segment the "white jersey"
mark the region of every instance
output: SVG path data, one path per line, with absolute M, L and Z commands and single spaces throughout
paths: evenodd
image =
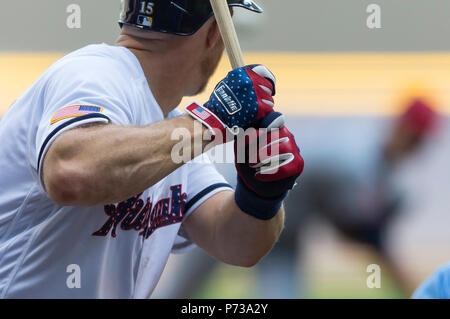
M 211 163 L 203 159 L 186 164 L 144 192 L 120 203 L 93 207 L 63 207 L 53 202 L 44 191 L 40 175 L 42 160 L 51 144 L 62 132 L 87 123 L 100 122 L 122 125 L 145 125 L 164 120 L 164 116 L 149 88 L 143 71 L 137 59 L 128 49 L 101 44 L 89 46 L 68 55 L 55 63 L 12 105 L 1 121 L 0 126 L 0 298 L 148 298 L 159 280 L 170 253 L 189 246 L 189 241 L 183 235 L 182 223 L 204 200 L 219 192 L 230 188 Z M 180 115 L 175 111 L 168 116 Z

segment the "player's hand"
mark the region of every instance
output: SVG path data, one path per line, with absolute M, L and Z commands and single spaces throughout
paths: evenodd
M 238 174 L 238 184 L 236 192 L 236 201 L 239 207 L 244 211 L 260 219 L 268 219 L 274 216 L 278 211 L 282 202 L 290 190 L 294 187 L 296 180 L 302 173 L 304 166 L 304 162 L 294 137 L 285 125 L 278 129 L 265 130 L 263 129 L 258 130 L 256 134 L 250 137 L 239 136 L 235 142 L 235 164 Z M 261 127 L 267 127 L 271 122 L 270 115 L 262 120 Z M 278 204 L 273 207 L 270 204 Z
M 262 129 L 258 130 L 257 134 L 248 136 L 243 140 L 243 136 L 239 136 L 235 142 L 235 163 L 238 174 L 244 185 L 257 195 L 263 198 L 276 198 L 283 195 L 294 186 L 295 180 L 299 177 L 303 170 L 304 162 L 294 137 L 287 127 L 284 126 L 279 129 L 266 130 Z M 266 118 L 263 122 L 263 127 L 267 125 Z
M 238 128 L 246 129 L 252 127 L 259 127 L 261 120 L 274 111 L 273 109 L 274 105 L 275 85 L 276 80 L 273 74 L 265 67 L 261 65 L 251 65 L 231 71 L 216 87 L 208 102 L 201 106 L 195 103 L 186 107 L 186 111 L 209 128 L 213 130 L 218 130 L 225 134 L 226 129 L 230 129 L 235 135 Z M 268 127 L 281 127 L 284 123 L 283 117 L 272 117 L 272 123 L 269 123 Z

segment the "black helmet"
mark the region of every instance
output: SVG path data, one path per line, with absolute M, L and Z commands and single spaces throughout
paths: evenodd
M 122 8 L 119 23 L 121 27 L 125 24 L 133 26 L 141 29 L 174 34 L 184 36 L 191 35 L 198 31 L 209 18 L 214 14 L 209 0 L 176 0 L 172 1 L 168 0 L 122 0 Z M 242 7 L 258 13 L 264 12 L 253 0 L 228 0 L 229 7 Z

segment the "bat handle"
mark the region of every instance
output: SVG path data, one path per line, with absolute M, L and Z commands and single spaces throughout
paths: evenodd
M 220 32 L 222 36 L 224 43 L 232 68 L 235 69 L 245 66 L 243 55 L 234 25 L 232 19 L 230 11 L 228 5 L 227 0 L 210 0 Z

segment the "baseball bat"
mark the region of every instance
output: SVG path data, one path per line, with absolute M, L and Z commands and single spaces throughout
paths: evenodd
M 210 0 L 219 29 L 223 39 L 224 43 L 232 68 L 235 69 L 245 66 L 243 55 L 234 25 L 232 19 L 227 0 Z

